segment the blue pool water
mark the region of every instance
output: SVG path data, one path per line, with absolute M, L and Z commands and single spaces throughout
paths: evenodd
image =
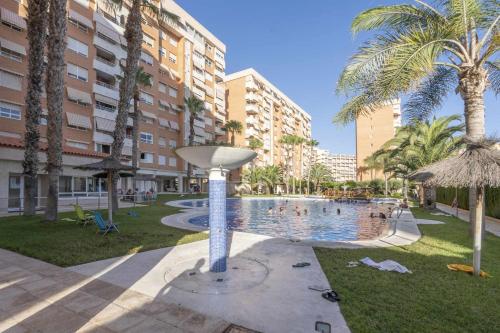
M 293 239 L 327 241 L 369 239 L 374 238 L 380 234 L 387 224 L 378 218 L 370 218 L 370 213 L 374 212 L 377 217 L 379 211 L 386 212 L 387 208 L 368 204 L 355 204 L 339 203 L 326 200 L 312 200 L 308 199 L 294 200 L 268 198 L 264 199 L 227 199 L 227 220 L 229 229 L 285 238 Z M 201 226 L 208 226 L 208 214 L 189 219 L 189 223 Z M 208 200 L 184 201 L 181 205 L 188 207 L 208 207 Z M 337 209 L 340 209 L 340 214 L 337 214 Z

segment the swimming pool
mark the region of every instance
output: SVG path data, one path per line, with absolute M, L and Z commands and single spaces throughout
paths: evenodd
M 387 226 L 386 222 L 378 218 L 370 218 L 370 213 L 374 212 L 377 217 L 380 211 L 386 212 L 388 208 L 366 204 L 342 203 L 325 200 L 270 198 L 260 199 L 227 199 L 227 220 L 229 229 L 277 237 L 292 239 L 324 241 L 353 240 L 373 239 L 380 235 Z M 208 207 L 208 200 L 187 200 L 179 203 L 183 206 L 196 208 Z M 208 227 L 208 214 L 188 219 L 191 224 Z M 336 211 L 340 209 L 340 214 Z

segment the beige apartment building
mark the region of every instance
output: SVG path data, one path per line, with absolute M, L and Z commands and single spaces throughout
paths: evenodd
M 189 116 L 184 105 L 184 98 L 193 94 L 205 102 L 205 111 L 195 122 L 195 142 L 225 141 L 225 133 L 221 130 L 226 119 L 224 78 L 225 64 L 225 45 L 172 0 L 162 0 L 162 6 L 180 17 L 179 23 L 161 23 L 147 15 L 143 23 L 143 46 L 140 64 L 152 77 L 152 87 L 141 87 L 139 108 L 142 115 L 140 125 L 140 168 L 138 180 L 139 192 L 153 188 L 156 192 L 181 191 L 186 188 L 186 163 L 175 155 L 174 148 L 186 144 L 189 134 Z M 68 28 L 67 35 L 65 91 L 63 123 L 63 168 L 59 186 L 61 196 L 97 196 L 107 189 L 105 182 L 92 177 L 90 173 L 74 169 L 75 166 L 97 161 L 110 153 L 119 97 L 117 76 L 121 73 L 119 62 L 126 58 L 126 41 L 123 34 L 128 11 L 125 6 L 120 12 L 112 12 L 103 0 L 68 0 Z M 14 209 L 20 205 L 18 198 L 23 196 L 23 182 L 22 171 L 27 60 L 26 19 L 26 0 L 3 0 L 0 6 L 0 162 L 0 206 Z M 42 162 L 38 184 L 38 196 L 45 197 L 47 188 L 47 179 L 44 169 L 46 142 L 46 99 L 42 98 L 44 113 L 40 124 L 42 137 L 40 158 Z M 125 146 L 122 152 L 124 161 L 131 161 L 132 118 L 129 118 Z M 125 191 L 131 187 L 131 180 L 122 179 L 121 188 Z M 194 170 L 197 178 L 205 177 L 201 170 Z
M 397 128 L 401 127 L 401 111 L 400 100 L 394 100 L 386 103 L 370 114 L 361 116 L 356 119 L 356 147 L 357 181 L 368 181 L 379 178 L 383 180 L 383 174 L 381 170 L 367 170 L 366 167 L 365 159 L 370 156 L 382 146 L 387 141 L 394 137 Z
M 291 147 L 285 147 L 279 140 L 286 135 L 296 135 L 311 141 L 311 116 L 276 87 L 254 69 L 251 68 L 227 75 L 225 80 L 227 95 L 227 104 L 228 120 L 236 120 L 242 123 L 243 127 L 242 133 L 236 135 L 235 144 L 239 146 L 248 147 L 250 140 L 254 137 L 263 143 L 263 147 L 257 151 L 258 156 L 254 162 L 256 166 L 279 165 L 286 166 L 290 174 L 296 177 L 303 177 L 308 166 L 310 157 L 308 148 L 297 146 L 293 153 Z M 296 157 L 292 159 L 292 154 Z
M 336 154 L 332 154 L 330 151 L 318 148 L 313 148 L 312 157 L 313 163 L 320 163 L 326 166 L 329 170 L 331 174 L 333 181 L 341 182 L 350 181 L 356 180 L 356 155 Z

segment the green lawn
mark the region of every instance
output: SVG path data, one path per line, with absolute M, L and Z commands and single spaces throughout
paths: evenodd
M 331 285 L 341 296 L 340 308 L 352 332 L 500 332 L 500 239 L 488 233 L 483 244 L 482 268 L 493 276 L 489 279 L 475 278 L 465 273 L 448 271 L 446 263 L 461 263 L 472 264 L 472 241 L 468 235 L 468 224 L 453 217 L 433 216 L 419 208 L 411 208 L 417 218 L 433 219 L 445 221 L 446 225 L 431 225 L 419 226 L 423 236 L 420 241 L 410 246 L 373 249 L 358 249 L 354 250 L 315 248 L 316 253 Z M 391 272 L 384 272 L 365 266 L 350 268 L 345 267 L 348 261 L 361 259 L 368 256 L 377 261 L 393 259 L 408 267 L 414 274 L 402 274 Z
M 21 216 L 16 216 L 0 218 L 0 247 L 61 266 L 65 267 L 118 256 L 191 242 L 208 238 L 206 234 L 187 231 L 166 226 L 160 223 L 160 219 L 165 216 L 177 213 L 180 209 L 164 205 L 164 202 L 179 199 L 179 195 L 159 195 L 159 200 L 150 206 L 133 208 L 140 216 L 136 218 L 127 215 L 128 209 L 124 208 L 119 210 L 114 217 L 114 222 L 119 224 L 120 233 L 114 233 L 104 236 L 96 234 L 97 228 L 93 223 L 83 227 L 74 222 L 60 221 L 53 223 L 43 223 L 41 215 L 28 218 Z M 75 218 L 75 213 L 60 213 L 60 219 L 67 217 Z M 184 196 L 183 198 L 203 198 L 203 196 Z M 103 210 L 103 217 L 107 219 L 107 213 Z

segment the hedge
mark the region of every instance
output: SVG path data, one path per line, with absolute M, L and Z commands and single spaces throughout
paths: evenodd
M 500 188 L 486 188 L 486 215 L 491 217 L 500 218 Z M 455 188 L 437 188 L 437 201 L 444 204 L 451 205 L 454 199 L 457 192 Z M 468 189 L 464 188 L 460 188 L 458 191 L 458 204 L 460 208 L 468 210 L 469 209 L 468 194 Z

